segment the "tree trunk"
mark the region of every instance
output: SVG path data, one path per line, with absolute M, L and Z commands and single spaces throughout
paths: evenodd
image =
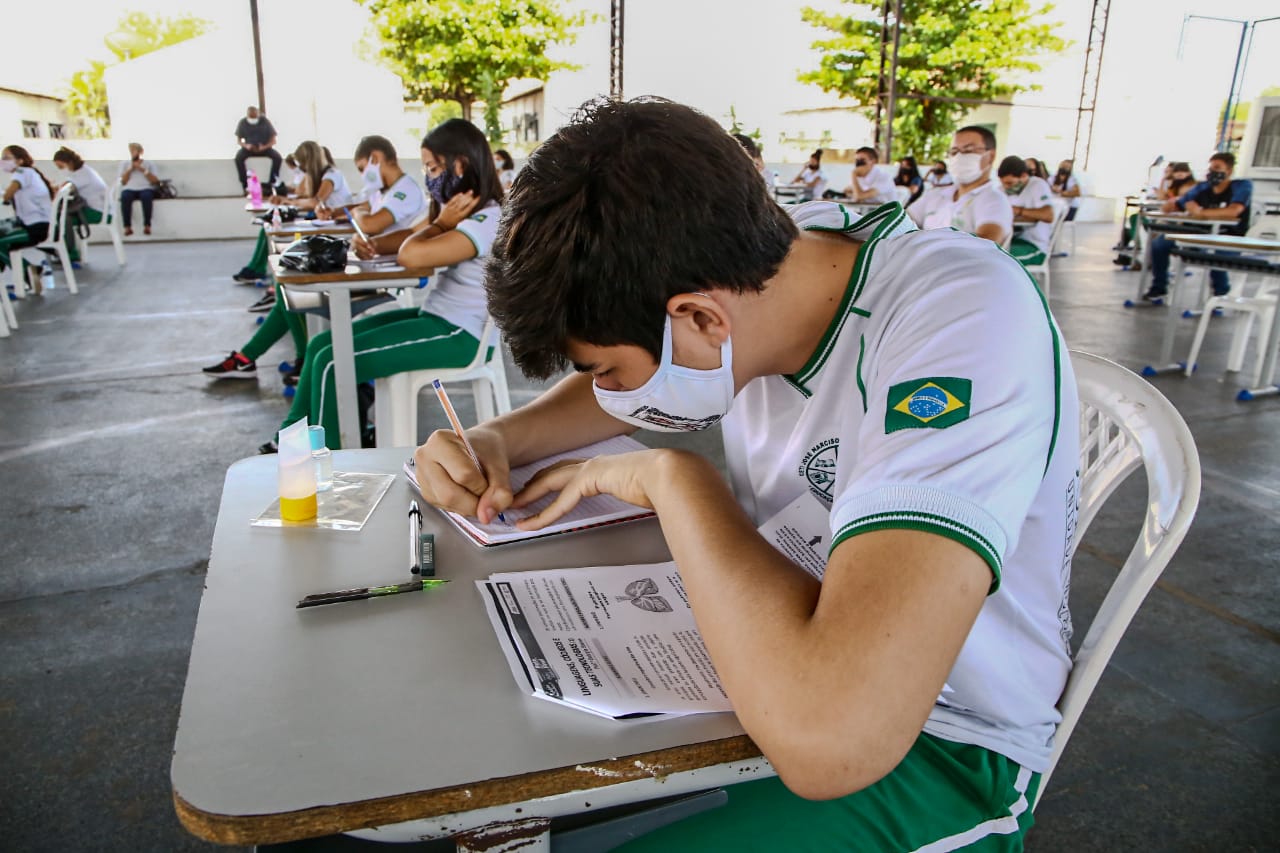
M 473 99 L 462 97 L 456 98 L 461 107 L 462 118 L 470 123 L 472 116 L 472 109 Z

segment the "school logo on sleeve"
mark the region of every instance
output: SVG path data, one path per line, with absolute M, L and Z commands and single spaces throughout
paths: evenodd
M 402 201 L 407 198 L 406 193 L 402 191 L 398 191 L 393 193 L 393 197 L 397 199 Z
M 469 217 L 472 219 L 480 223 L 484 222 L 487 218 L 487 214 L 479 213 Z
M 928 377 L 894 385 L 888 391 L 885 425 L 886 434 L 905 429 L 928 428 L 945 428 L 967 419 L 970 412 L 971 380 L 951 377 Z

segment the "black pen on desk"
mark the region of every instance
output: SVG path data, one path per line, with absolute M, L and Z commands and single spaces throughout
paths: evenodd
M 410 573 L 416 575 L 420 573 L 421 567 L 419 540 L 422 524 L 422 517 L 421 512 L 416 501 L 411 501 L 408 513 L 409 525 L 409 557 Z
M 449 579 L 420 579 L 405 583 L 363 588 L 355 588 L 308 595 L 298 602 L 295 609 L 299 609 L 349 601 L 363 600 L 397 594 L 428 590 L 447 583 Z

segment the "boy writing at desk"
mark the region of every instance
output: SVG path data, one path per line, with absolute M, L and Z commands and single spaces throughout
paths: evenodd
M 488 276 L 489 307 L 524 372 L 543 377 L 571 362 L 577 370 L 530 405 L 468 431 L 485 473 L 481 477 L 452 431 L 437 432 L 415 453 L 419 481 L 429 501 L 489 521 L 498 511 L 558 490 L 556 502 L 520 527 L 545 525 L 582 497 L 606 492 L 656 510 L 711 657 L 742 724 L 781 777 L 731 786 L 729 804 L 661 830 L 622 849 L 954 849 L 981 841 L 984 850 L 1019 850 L 1059 717 L 1054 707 L 1069 671 L 1065 549 L 1072 539 L 1078 450 L 1076 390 L 1060 335 L 1030 278 L 993 243 L 951 230 L 917 231 L 895 203 L 855 220 L 836 204 L 816 202 L 783 210 L 763 193 L 749 158 L 714 121 L 688 108 L 658 100 L 596 103 L 533 153 L 505 207 Z M 697 454 L 663 448 L 544 470 L 520 495 L 510 494 L 509 467 L 639 428 L 694 430 L 722 421 L 731 485 Z M 821 582 L 789 562 L 756 533 L 756 527 L 808 491 L 829 511 L 831 551 Z M 675 210 L 666 202 L 673 191 L 705 202 Z

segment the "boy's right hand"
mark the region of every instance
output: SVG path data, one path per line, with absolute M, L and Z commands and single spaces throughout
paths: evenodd
M 460 438 L 451 430 L 436 430 L 414 454 L 416 476 L 422 496 L 432 505 L 464 515 L 478 518 L 483 523 L 489 523 L 511 505 L 513 498 L 510 482 L 510 465 L 505 443 L 498 432 L 482 428 L 468 430 L 468 437 L 484 470 L 483 474 L 477 469 Z

